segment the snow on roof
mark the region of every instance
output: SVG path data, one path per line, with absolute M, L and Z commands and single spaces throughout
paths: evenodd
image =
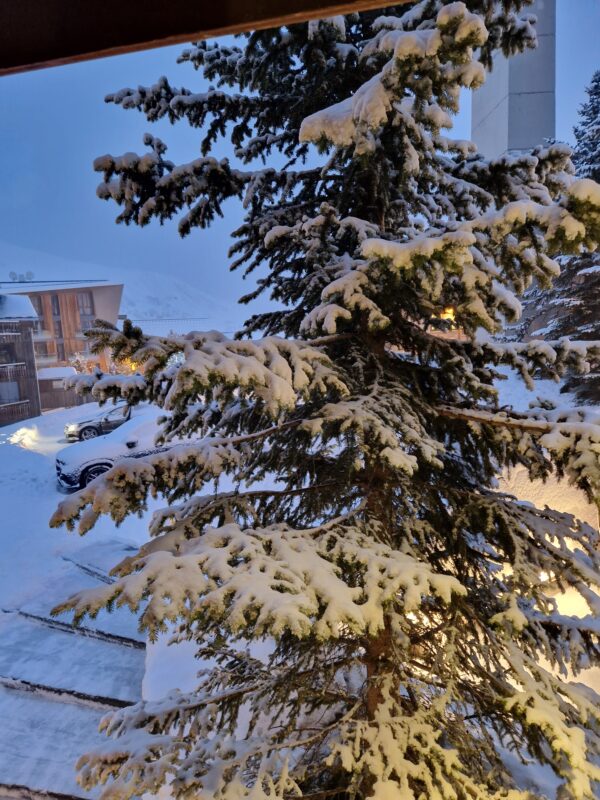
M 0 296 L 0 320 L 37 320 L 37 315 L 29 298 L 25 296 L 14 296 L 3 292 Z
M 78 281 L 76 280 L 36 281 L 10 282 L 0 283 L 0 291 L 5 294 L 14 295 L 26 295 L 37 292 L 58 291 L 78 289 L 89 289 L 101 287 L 107 287 L 122 286 L 124 284 L 103 279 L 93 279 L 87 280 L 83 279 Z
M 45 368 L 41 368 L 37 370 L 37 374 L 38 380 L 66 378 L 76 374 L 76 369 L 73 367 L 47 367 Z

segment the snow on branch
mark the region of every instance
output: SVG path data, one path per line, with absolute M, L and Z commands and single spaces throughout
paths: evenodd
M 173 410 L 180 404 L 188 404 L 191 393 L 207 402 L 220 390 L 236 391 L 239 397 L 252 397 L 261 402 L 264 411 L 274 418 L 282 411 L 295 408 L 298 398 L 307 398 L 314 394 L 347 394 L 348 390 L 325 351 L 306 341 L 269 337 L 249 341 L 231 339 L 216 331 L 191 333 L 185 336 L 147 337 L 131 326 L 123 332 L 107 324 L 93 332 L 95 347 L 111 347 L 117 359 L 129 358 L 146 368 L 143 376 L 101 375 L 77 376 L 70 381 L 82 392 L 90 392 L 95 399 L 104 400 L 109 397 L 120 397 L 135 402 L 145 397 L 159 403 L 165 410 Z M 174 355 L 180 356 L 176 363 L 171 363 Z M 226 392 L 221 397 L 230 397 Z
M 482 332 L 478 332 L 473 345 L 498 364 L 507 364 L 517 370 L 530 390 L 535 388 L 535 375 L 541 373 L 544 377 L 549 376 L 558 381 L 568 370 L 580 374 L 587 374 L 590 369 L 590 360 L 600 357 L 600 341 L 573 341 L 566 337 L 556 341 L 533 339 L 527 342 L 507 342 L 495 341 Z
M 64 379 L 65 388 L 74 390 L 81 396 L 89 395 L 95 400 L 102 403 L 111 398 L 117 398 L 122 399 L 133 405 L 146 398 L 147 390 L 147 383 L 143 376 L 139 375 L 105 374 L 100 371 L 94 373 L 74 375 Z
M 482 17 L 469 11 L 464 3 L 456 2 L 443 7 L 438 13 L 436 27 L 428 30 L 408 31 L 396 29 L 381 31 L 365 48 L 362 55 L 364 59 L 378 52 L 392 52 L 393 56 L 381 71 L 366 82 L 349 98 L 307 117 L 300 128 L 300 142 L 319 142 L 324 140 L 338 147 L 347 147 L 354 144 L 356 155 L 373 150 L 373 139 L 378 129 L 385 125 L 392 113 L 397 98 L 395 88 L 400 76 L 405 77 L 404 72 L 414 69 L 414 64 L 430 61 L 439 67 L 441 62 L 455 62 L 454 79 L 457 85 L 475 88 L 483 82 L 484 73 L 482 65 L 473 60 L 473 49 L 486 43 L 488 33 Z M 439 126 L 450 127 L 451 123 L 443 109 L 435 104 L 428 109 L 430 127 L 439 132 Z
M 326 404 L 315 414 L 301 422 L 301 429 L 309 432 L 312 437 L 319 436 L 340 438 L 352 430 L 358 436 L 359 450 L 363 459 L 385 464 L 387 469 L 413 475 L 418 469 L 419 457 L 425 462 L 437 468 L 442 468 L 441 456 L 444 450 L 440 443 L 427 434 L 422 420 L 415 415 L 400 386 L 384 387 L 376 386 L 371 395 Z M 390 424 L 391 419 L 402 420 L 394 425 Z
M 600 414 L 594 409 L 561 409 L 549 410 L 539 409 L 529 414 L 519 415 L 504 411 L 489 411 L 481 409 L 439 406 L 437 410 L 443 416 L 464 421 L 477 427 L 484 425 L 525 433 L 537 438 L 540 446 L 549 452 L 555 462 L 572 480 L 594 496 L 600 495 Z
M 154 636 L 165 624 L 190 617 L 216 623 L 235 634 L 279 637 L 286 631 L 298 637 L 316 636 L 320 639 L 338 638 L 348 631 L 374 635 L 383 628 L 385 608 L 393 602 L 408 612 L 417 612 L 428 597 L 449 604 L 453 595 L 466 594 L 457 578 L 437 573 L 428 565 L 383 543 L 375 543 L 360 527 L 333 522 L 310 530 L 294 530 L 280 524 L 263 529 L 242 529 L 233 523 L 217 528 L 207 528 L 196 538 L 180 544 L 173 552 L 161 550 L 127 560 L 116 572 L 119 576 L 114 584 L 79 593 L 56 609 L 55 614 L 72 609 L 78 621 L 86 614 L 94 615 L 109 603 L 128 606 L 137 612 L 143 600 L 147 602 L 140 616 L 140 624 Z
M 118 525 L 130 514 L 144 511 L 149 493 L 169 495 L 175 490 L 178 495 L 185 491 L 190 494 L 202 488 L 206 483 L 239 466 L 243 456 L 243 450 L 240 440 L 212 437 L 197 443 L 184 443 L 172 445 L 165 451 L 152 454 L 143 459 L 129 458 L 124 459 L 86 487 L 60 503 L 50 522 L 53 527 L 66 523 L 71 530 L 79 519 L 78 532 L 83 535 L 93 527 L 101 514 L 109 514 Z M 185 474 L 184 484 L 180 477 Z
M 83 535 L 93 527 L 100 515 L 107 514 L 119 525 L 129 514 L 144 512 L 149 493 L 155 496 L 160 494 L 172 500 L 186 496 L 192 496 L 210 481 L 240 470 L 251 443 L 266 441 L 288 428 L 300 425 L 301 419 L 244 435 L 227 437 L 209 436 L 197 441 L 167 444 L 154 453 L 146 456 L 142 459 L 128 458 L 122 460 L 87 486 L 61 502 L 49 522 L 53 528 L 65 524 L 71 531 L 79 520 L 78 532 Z
M 559 266 L 549 257 L 563 252 L 576 252 L 585 247 L 594 249 L 600 241 L 600 189 L 590 181 L 573 181 L 559 204 L 545 205 L 532 201 L 510 202 L 500 210 L 486 213 L 453 226 L 451 230 L 432 229 L 403 242 L 379 238 L 367 238 L 361 245 L 361 256 L 371 261 L 380 261 L 412 278 L 422 293 L 433 289 L 433 299 L 451 294 L 446 287 L 459 277 L 461 283 L 460 292 L 455 291 L 457 320 L 469 333 L 481 326 L 492 333 L 502 329 L 506 319 L 515 320 L 520 316 L 521 306 L 515 293 L 515 285 L 528 285 L 521 276 L 503 273 L 489 256 L 496 247 L 511 248 L 521 263 L 521 269 L 530 282 L 533 276 L 545 281 L 549 274 L 559 274 Z

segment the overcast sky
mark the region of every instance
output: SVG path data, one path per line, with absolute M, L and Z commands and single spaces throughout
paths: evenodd
M 224 300 L 240 294 L 241 280 L 227 271 L 228 232 L 236 226 L 241 216 L 237 204 L 229 204 L 226 217 L 208 231 L 197 231 L 182 242 L 173 225 L 147 227 L 143 229 L 114 225 L 115 207 L 96 198 L 97 175 L 92 171 L 92 159 L 101 154 L 143 150 L 142 134 L 149 129 L 168 142 L 170 155 L 174 160 L 191 160 L 199 155 L 197 136 L 182 125 L 172 128 L 167 124 L 150 126 L 140 114 L 103 103 L 104 95 L 121 87 L 154 82 L 160 75 L 167 74 L 173 82 L 200 91 L 202 82 L 189 65 L 176 65 L 175 60 L 182 47 L 173 47 L 0 78 L 0 151 L 2 159 L 0 178 L 0 240 L 59 256 L 99 264 L 98 277 L 102 277 L 102 265 L 122 269 L 125 282 L 128 268 L 145 268 L 168 272 L 200 286 L 206 292 Z M 600 0 L 558 0 L 557 85 L 557 137 L 570 142 L 578 108 L 584 97 L 584 89 L 594 71 L 600 68 Z M 468 101 L 458 121 L 457 136 L 469 136 L 470 116 Z M 216 155 L 228 155 L 225 149 Z

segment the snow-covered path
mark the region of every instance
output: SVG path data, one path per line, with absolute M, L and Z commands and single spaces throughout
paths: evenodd
M 84 540 L 63 530 L 50 530 L 47 522 L 60 497 L 56 487 L 54 453 L 66 445 L 61 435 L 66 421 L 88 416 L 92 405 L 85 405 L 74 409 L 59 411 L 0 430 L 0 493 L 2 557 L 0 561 L 0 714 L 4 724 L 0 728 L 0 796 L 45 796 L 46 792 L 75 797 L 92 797 L 76 784 L 74 765 L 79 755 L 95 745 L 100 718 L 113 708 L 139 700 L 145 664 L 145 640 L 138 632 L 135 617 L 125 610 L 102 614 L 76 631 L 67 620 L 50 618 L 50 609 L 74 591 L 109 581 L 108 570 L 147 535 L 144 520 L 130 519 L 117 533 L 110 520 L 102 520 L 92 534 Z

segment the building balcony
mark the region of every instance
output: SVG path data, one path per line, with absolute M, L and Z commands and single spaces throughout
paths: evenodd
M 34 342 L 45 342 L 54 339 L 54 334 L 48 330 L 36 329 L 33 333 L 33 338 Z
M 27 370 L 27 366 L 25 362 L 14 362 L 16 363 L 0 364 L 0 381 L 16 380 L 20 378 L 26 378 L 28 375 Z
M 4 425 L 26 419 L 30 416 L 30 400 L 20 400 L 12 402 L 0 404 L 0 425 Z
M 5 342 L 9 342 L 18 341 L 21 336 L 21 332 L 20 328 L 16 325 L 8 323 L 0 323 L 0 341 Z
M 58 359 L 56 354 L 42 355 L 35 354 L 35 362 L 37 368 L 50 366 L 54 366 L 58 364 Z

